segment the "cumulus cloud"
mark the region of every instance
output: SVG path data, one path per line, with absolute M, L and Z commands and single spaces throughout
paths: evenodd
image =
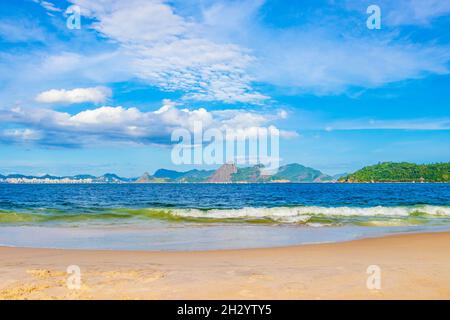
M 246 130 L 251 133 L 256 128 L 273 126 L 275 121 L 282 118 L 277 115 L 267 115 L 253 111 L 243 110 L 229 110 L 209 111 L 204 108 L 192 109 L 182 108 L 172 101 L 165 100 L 162 107 L 155 111 L 144 112 L 136 108 L 125 108 L 121 106 L 106 106 L 82 111 L 73 115 L 49 109 L 40 109 L 30 112 L 26 109 L 18 107 L 1 111 L 0 120 L 26 128 L 28 134 L 31 138 L 31 132 L 39 132 L 39 135 L 34 136 L 36 143 L 47 145 L 74 146 L 95 143 L 115 143 L 119 142 L 143 144 L 170 144 L 170 136 L 174 129 L 184 128 L 194 132 L 196 124 L 201 124 L 205 130 L 211 128 L 222 130 Z M 296 137 L 295 132 L 281 131 L 281 137 Z M 10 135 L 15 135 L 15 140 L 19 139 L 21 133 L 27 133 L 23 131 L 12 131 Z
M 94 87 L 90 88 L 78 88 L 70 90 L 60 89 L 52 89 L 41 93 L 36 97 L 36 101 L 42 103 L 63 103 L 70 104 L 90 102 L 95 103 L 101 103 L 106 101 L 111 95 L 111 89 L 104 87 Z

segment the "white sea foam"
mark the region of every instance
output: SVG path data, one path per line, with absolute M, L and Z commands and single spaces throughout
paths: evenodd
M 424 205 L 422 206 L 409 206 L 387 207 L 382 206 L 370 207 L 324 207 L 314 206 L 262 208 L 252 207 L 237 209 L 212 209 L 208 210 L 190 209 L 177 209 L 171 210 L 171 214 L 183 217 L 208 218 L 225 219 L 262 219 L 266 218 L 278 221 L 289 223 L 307 222 L 313 216 L 346 217 L 407 217 L 416 214 L 425 214 L 433 216 L 450 216 L 450 206 L 438 206 Z

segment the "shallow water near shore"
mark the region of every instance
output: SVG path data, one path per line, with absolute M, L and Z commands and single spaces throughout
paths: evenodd
M 339 242 L 371 237 L 378 237 L 392 234 L 422 232 L 449 231 L 450 227 L 353 227 L 349 226 L 341 227 L 315 228 L 297 228 L 290 226 L 244 226 L 240 225 L 198 226 L 179 226 L 175 227 L 156 223 L 152 226 L 148 225 L 144 227 L 123 227 L 119 226 L 74 228 L 60 227 L 37 227 L 29 226 L 0 228 L 0 246 L 9 246 L 35 248 L 75 249 L 122 250 L 185 251 L 234 249 L 265 248 L 297 245 Z
M 418 232 L 450 230 L 450 184 L 243 184 L 137 184 L 57 185 L 19 185 L 1 184 L 0 189 L 0 245 L 11 246 L 49 248 L 148 250 L 198 250 L 270 247 L 311 243 L 336 242 L 406 232 Z

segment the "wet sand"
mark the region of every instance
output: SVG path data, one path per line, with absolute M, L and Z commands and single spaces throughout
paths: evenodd
M 450 232 L 400 235 L 338 243 L 262 249 L 184 252 L 107 251 L 38 249 L 0 247 L 0 299 L 450 299 Z M 381 289 L 367 289 L 367 268 L 372 265 L 379 266 L 381 273 Z M 69 289 L 66 283 L 76 284 L 66 270 L 69 265 L 78 265 L 81 271 L 81 284 L 79 289 Z

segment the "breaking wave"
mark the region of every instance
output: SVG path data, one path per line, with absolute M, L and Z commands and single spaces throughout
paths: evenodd
M 51 223 L 104 222 L 108 222 L 158 220 L 174 222 L 221 223 L 256 223 L 279 224 L 296 224 L 312 226 L 347 225 L 386 226 L 432 224 L 450 224 L 450 206 L 416 205 L 418 206 L 409 206 L 387 207 L 382 206 L 370 207 L 330 207 L 308 206 L 284 207 L 249 207 L 237 209 L 162 208 L 143 208 L 139 209 L 125 208 L 108 208 L 94 209 L 78 212 L 69 212 L 61 210 L 49 209 L 32 210 L 21 212 L 0 210 L 0 224 L 28 224 Z

